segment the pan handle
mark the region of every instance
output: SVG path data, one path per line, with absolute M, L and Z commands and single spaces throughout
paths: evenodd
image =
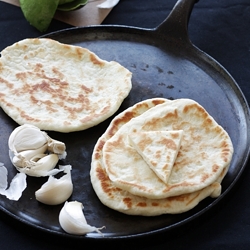
M 199 1 L 197 0 L 178 0 L 177 2 L 168 16 L 155 30 L 156 33 L 161 34 L 167 35 L 184 42 L 185 43 L 190 43 L 190 42 L 188 34 L 188 27 L 189 17 L 190 17 L 194 4 Z

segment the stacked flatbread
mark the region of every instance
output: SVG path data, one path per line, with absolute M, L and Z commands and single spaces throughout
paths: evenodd
M 190 210 L 206 197 L 218 197 L 221 192 L 221 182 L 228 170 L 233 154 L 233 146 L 228 134 L 207 112 L 203 107 L 193 100 L 187 99 L 168 100 L 161 98 L 155 98 L 140 102 L 129 108 L 115 117 L 106 131 L 99 139 L 93 151 L 90 175 L 93 187 L 101 202 L 111 208 L 126 214 L 152 216 L 169 213 L 173 214 L 180 213 Z
M 101 59 L 94 53 L 84 48 L 76 46 L 63 44 L 50 39 L 40 38 L 42 39 L 25 39 L 14 44 L 6 48 L 1 52 L 0 65 L 0 104 L 2 109 L 14 120 L 20 125 L 28 123 L 36 126 L 43 130 L 51 130 L 63 132 L 69 132 L 83 130 L 98 124 L 106 119 L 117 111 L 125 97 L 128 95 L 131 89 L 131 72 L 118 63 L 113 61 L 109 62 Z

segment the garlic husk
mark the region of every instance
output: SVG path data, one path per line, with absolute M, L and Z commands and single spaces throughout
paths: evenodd
M 8 141 L 9 149 L 14 152 L 14 153 L 19 152 L 26 150 L 37 149 L 47 143 L 46 133 L 43 132 L 38 128 L 32 125 L 26 124 L 24 124 L 14 129 L 10 136 Z
M 5 190 L 7 188 L 8 184 L 7 177 L 8 173 L 6 168 L 2 162 L 0 165 L 0 190 Z
M 23 173 L 17 173 L 12 180 L 10 184 L 10 187 L 6 190 L 4 194 L 8 199 L 13 200 L 19 200 L 20 196 L 21 198 L 22 193 L 25 189 L 27 186 L 26 179 L 26 175 Z
M 55 154 L 61 155 L 65 154 L 66 148 L 65 144 L 63 142 L 53 139 L 47 135 L 48 149 L 50 152 L 57 153 Z
M 64 231 L 70 234 L 79 235 L 84 235 L 91 232 L 97 232 L 101 234 L 103 234 L 99 231 L 104 228 L 98 228 L 88 225 L 83 212 L 83 206 L 81 202 L 75 201 L 68 202 L 66 201 L 64 205 L 59 214 L 59 221 L 60 225 Z
M 57 205 L 62 203 L 66 201 L 71 195 L 73 191 L 73 185 L 71 177 L 71 167 L 70 165 L 67 165 L 63 166 L 59 166 L 60 170 L 64 171 L 65 175 L 63 176 L 59 179 L 57 179 L 51 175 L 49 177 L 48 181 L 42 185 L 40 189 L 35 192 L 36 199 L 41 202 L 48 205 Z
M 25 189 L 27 187 L 26 180 L 26 175 L 22 173 L 17 173 L 12 180 L 8 189 L 8 183 L 7 178 L 8 172 L 5 166 L 1 164 L 0 167 L 0 194 L 6 196 L 8 199 L 17 201 L 21 197 L 22 193 Z

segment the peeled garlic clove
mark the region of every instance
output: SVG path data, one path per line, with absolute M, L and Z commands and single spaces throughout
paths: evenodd
M 45 153 L 47 149 L 47 144 L 46 144 L 41 147 L 37 149 L 33 150 L 26 150 L 19 153 L 16 153 L 16 155 L 13 155 L 13 159 L 11 156 L 11 160 L 14 166 L 16 167 L 23 168 L 27 166 L 27 162 L 31 159 L 37 155 L 40 155 Z
M 81 202 L 75 201 L 68 202 L 66 201 L 63 207 L 60 212 L 59 217 L 59 223 L 63 230 L 70 234 L 80 235 L 84 235 L 88 233 L 96 231 L 97 232 L 101 234 L 103 234 L 99 231 L 103 228 L 97 228 L 88 224 L 87 223 L 85 217 L 83 213 L 83 206 Z
M 57 154 L 51 154 L 47 155 L 41 154 L 42 155 L 37 155 L 26 162 L 26 167 L 24 168 L 19 168 L 17 169 L 21 172 L 23 172 L 30 176 L 40 177 L 41 176 L 47 176 L 53 173 L 49 172 L 54 169 L 59 160 L 59 158 Z M 57 169 L 56 172 L 58 172 Z
M 57 179 L 54 177 L 50 175 L 48 181 L 42 185 L 40 189 L 35 192 L 36 199 L 41 202 L 48 205 L 57 205 L 62 203 L 66 201 L 71 195 L 73 191 L 73 185 L 71 177 L 71 168 L 70 164 L 65 166 L 60 166 L 60 169 L 64 171 L 66 174 L 59 179 Z
M 43 132 L 38 128 L 32 125 L 26 124 L 24 124 L 14 129 L 10 136 L 8 141 L 9 149 L 14 152 L 20 152 L 25 150 L 36 149 L 40 148 L 42 146 L 47 143 L 46 133 Z

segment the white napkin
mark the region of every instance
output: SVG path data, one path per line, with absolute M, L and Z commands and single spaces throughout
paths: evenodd
M 101 4 L 97 5 L 98 8 L 102 8 L 107 9 L 112 8 L 119 3 L 119 0 L 107 0 Z

